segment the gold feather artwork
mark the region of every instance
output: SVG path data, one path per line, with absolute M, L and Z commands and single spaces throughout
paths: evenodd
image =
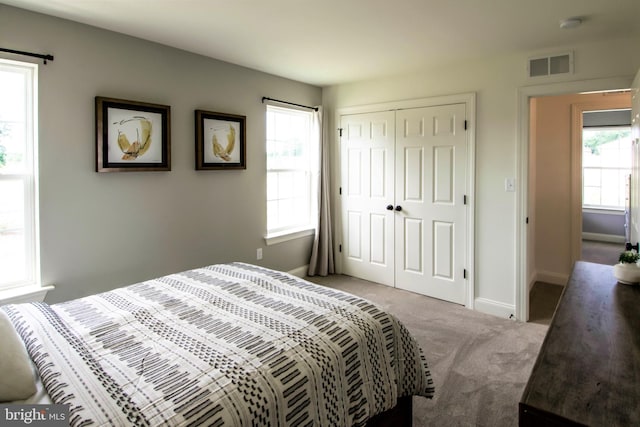
M 232 160 L 230 156 L 235 146 L 236 133 L 235 128 L 231 125 L 229 125 L 229 130 L 226 135 L 227 139 L 227 144 L 224 149 L 218 140 L 216 133 L 214 133 L 212 138 L 213 154 L 217 157 L 228 162 Z
M 144 117 L 134 116 L 133 118 L 114 123 L 121 126 L 128 122 L 136 120 L 139 121 L 139 128 L 136 128 L 136 139 L 134 142 L 130 142 L 126 134 L 120 129 L 118 129 L 118 133 L 117 142 L 119 147 L 123 154 L 122 160 L 134 160 L 143 155 L 147 152 L 151 144 L 152 126 L 151 121 Z

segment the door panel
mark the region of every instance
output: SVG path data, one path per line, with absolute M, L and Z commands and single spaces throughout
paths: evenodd
M 413 272 L 414 273 L 423 273 L 424 245 L 423 240 L 423 234 L 422 230 L 423 226 L 423 222 L 421 219 L 411 218 L 403 218 L 404 224 L 404 232 L 402 237 L 404 238 L 403 255 L 400 259 L 404 259 L 404 270 Z
M 386 183 L 387 174 L 385 170 L 388 159 L 387 148 L 375 148 L 370 151 L 371 157 L 371 174 L 370 178 L 371 196 L 375 198 L 383 198 L 388 196 L 387 181 Z
M 389 265 L 388 255 L 388 251 L 386 251 L 387 229 L 388 220 L 387 215 L 373 214 L 370 216 L 371 232 L 371 237 L 370 242 L 376 243 L 378 244 L 372 244 L 369 250 L 371 257 L 371 263 L 383 266 Z
M 433 244 L 432 253 L 434 257 L 433 264 L 433 275 L 443 279 L 453 279 L 454 257 L 452 251 L 453 249 L 454 225 L 450 223 L 435 221 L 433 224 Z
M 347 211 L 347 243 L 345 252 L 349 259 L 360 261 L 362 261 L 362 229 L 361 212 Z
M 410 200 L 416 202 L 422 202 L 424 194 L 423 188 L 424 178 L 423 176 L 424 170 L 422 162 L 424 157 L 422 147 L 409 147 L 404 150 L 405 173 L 403 177 L 403 182 L 404 188 L 403 192 L 405 200 Z
M 454 184 L 453 180 L 455 175 L 454 167 L 455 153 L 455 148 L 450 146 L 433 147 L 434 152 L 433 173 L 434 178 L 433 185 L 433 203 L 440 204 L 452 204 L 454 201 Z
M 343 160 L 342 176 L 347 178 L 342 184 L 343 225 L 344 259 L 344 273 L 350 275 L 392 286 L 394 286 L 394 249 L 393 244 L 394 222 L 394 212 L 386 209 L 388 205 L 393 204 L 394 180 L 394 150 L 395 124 L 393 111 L 380 113 L 348 115 L 340 117 L 343 134 L 341 141 L 341 153 Z
M 397 235 L 404 235 L 404 242 L 396 241 L 396 287 L 461 304 L 465 303 L 466 282 L 463 276 L 465 265 L 466 238 L 465 234 L 466 208 L 463 204 L 466 178 L 466 136 L 464 130 L 465 104 L 452 105 L 403 110 L 397 112 L 397 122 L 403 124 L 403 131 L 396 134 L 396 173 L 405 178 L 401 184 L 396 186 L 396 204 L 402 205 L 402 210 L 396 216 Z M 410 232 L 406 225 L 409 221 L 423 223 L 419 231 L 414 228 Z

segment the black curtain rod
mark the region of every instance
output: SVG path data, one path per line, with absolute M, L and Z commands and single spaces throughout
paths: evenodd
M 272 101 L 285 104 L 292 105 L 304 108 L 311 109 L 318 112 L 318 108 L 299 104 L 280 100 L 267 97 L 262 97 L 263 104 L 265 100 L 270 101 Z
M 47 60 L 49 60 L 53 61 L 54 59 L 53 55 L 47 54 L 40 54 L 23 51 L 16 50 L 3 48 L 0 48 L 0 51 L 19 55 L 34 57 L 38 58 L 43 59 L 44 64 L 47 64 Z

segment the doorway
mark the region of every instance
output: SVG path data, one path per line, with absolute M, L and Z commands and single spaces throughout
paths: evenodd
M 530 175 L 530 222 L 533 226 L 530 235 L 532 253 L 529 321 L 539 322 L 550 318 L 576 261 L 583 260 L 613 265 L 624 246 L 625 194 L 625 182 L 630 171 L 631 148 L 629 126 L 625 129 L 614 124 L 625 125 L 630 121 L 631 93 L 622 91 L 537 97 L 531 98 Z M 615 113 L 626 109 L 626 120 L 620 121 Z
M 516 316 L 520 321 L 527 321 L 529 317 L 529 294 L 540 273 L 536 256 L 541 251 L 538 247 L 540 240 L 535 238 L 539 219 L 536 215 L 536 200 L 534 196 L 536 187 L 536 164 L 541 160 L 536 158 L 536 151 L 530 142 L 536 135 L 537 128 L 533 125 L 540 110 L 530 100 L 540 97 L 571 94 L 584 94 L 599 91 L 612 91 L 629 89 L 631 83 L 629 79 L 621 78 L 612 78 L 523 87 L 518 90 L 519 109 L 518 114 L 518 135 L 521 142 L 518 146 L 517 156 L 518 160 L 518 179 L 521 184 L 518 201 L 517 218 L 517 252 Z M 580 239 L 576 243 L 572 236 L 581 236 L 581 221 L 576 221 L 576 217 L 581 220 L 581 195 L 581 184 L 570 178 L 572 171 L 581 170 L 575 166 L 580 163 L 579 156 L 571 156 L 572 149 L 565 147 L 563 160 L 560 164 L 567 174 L 563 181 L 550 194 L 560 197 L 561 202 L 555 212 L 546 212 L 547 220 L 561 219 L 567 228 L 559 230 L 563 238 L 561 247 L 555 249 L 556 256 L 549 259 L 559 268 L 545 270 L 542 274 L 550 274 L 557 282 L 564 277 L 563 285 L 568 278 L 574 260 L 580 258 L 574 255 L 581 249 Z M 550 163 L 558 163 L 559 157 L 549 157 Z

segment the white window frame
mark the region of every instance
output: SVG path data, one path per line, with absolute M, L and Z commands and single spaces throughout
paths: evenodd
M 38 64 L 9 60 L 0 58 L 0 69 L 23 72 L 27 77 L 29 83 L 26 88 L 26 128 L 25 167 L 23 173 L 4 173 L 0 171 L 0 180 L 22 180 L 24 184 L 24 216 L 25 262 L 25 276 L 23 280 L 12 282 L 0 283 L 0 290 L 3 297 L 8 295 L 12 296 L 17 295 L 13 290 L 32 288 L 40 288 L 41 284 L 40 278 L 38 200 L 38 158 L 37 154 L 38 92 L 37 78 L 38 74 Z
M 285 107 L 267 102 L 265 114 L 267 118 L 266 128 L 267 132 L 267 139 L 265 140 L 266 150 L 268 150 L 268 113 L 270 109 L 291 112 L 297 112 L 309 114 L 310 123 L 308 140 L 310 144 L 316 144 L 310 149 L 311 157 L 308 171 L 310 175 L 309 190 L 309 218 L 307 224 L 269 230 L 268 225 L 269 221 L 267 216 L 267 229 L 265 237 L 265 241 L 267 245 L 271 245 L 307 236 L 314 234 L 317 224 L 317 208 L 318 174 L 319 166 L 318 161 L 319 151 L 319 138 L 311 134 L 319 130 L 314 129 L 312 113 L 308 109 L 291 107 Z M 285 170 L 268 169 L 268 151 L 266 169 L 267 177 L 270 172 L 281 171 Z M 265 207 L 268 216 L 268 210 L 266 207 L 268 197 L 265 201 Z
M 625 203 L 621 206 L 613 206 L 600 204 L 594 205 L 584 203 L 584 196 L 585 188 L 590 187 L 596 187 L 594 186 L 589 186 L 585 185 L 585 172 L 588 170 L 599 171 L 601 177 L 603 171 L 616 171 L 618 174 L 623 173 L 627 176 L 631 173 L 631 166 L 627 167 L 596 166 L 585 166 L 583 163 L 582 168 L 582 201 L 583 199 L 582 208 L 584 210 L 607 211 L 613 211 L 624 212 L 626 208 Z M 602 126 L 592 127 L 591 129 L 603 130 L 612 129 L 616 130 L 621 128 L 630 129 L 630 126 L 608 126 L 604 125 Z M 603 189 L 601 184 L 598 188 Z

